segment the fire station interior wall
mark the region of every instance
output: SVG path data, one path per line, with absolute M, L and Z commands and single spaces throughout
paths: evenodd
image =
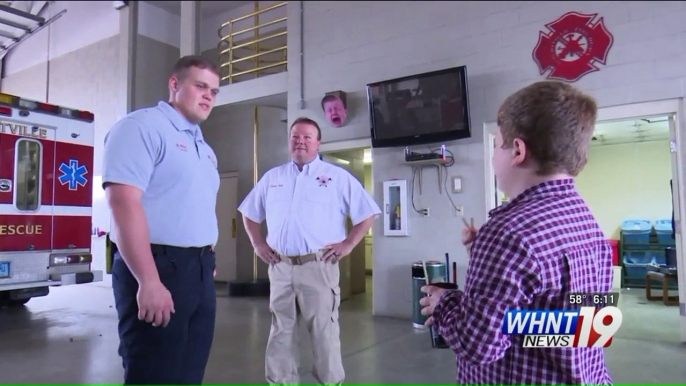
M 238 186 L 237 203 L 241 203 L 253 187 L 253 138 L 254 104 L 236 104 L 216 107 L 207 121 L 201 124 L 204 136 L 217 154 L 219 172 L 238 172 Z M 286 115 L 285 108 L 266 106 L 262 105 L 258 109 L 259 136 L 258 141 L 258 176 L 261 178 L 267 170 L 284 163 L 289 159 L 287 147 L 287 128 L 285 120 Z M 239 280 L 251 280 L 253 273 L 253 249 L 242 223 L 242 217 L 237 213 L 237 223 L 238 227 L 236 259 L 237 263 L 236 273 Z M 267 277 L 267 266 L 260 261 L 258 265 L 258 277 Z M 263 227 L 263 233 L 267 228 Z
M 463 193 L 439 193 L 436 169 L 424 169 L 422 196 L 415 189 L 415 200 L 417 207 L 430 207 L 430 217 L 423 217 L 408 209 L 410 237 L 384 237 L 381 218 L 375 222 L 373 233 L 374 265 L 374 311 L 377 315 L 410 317 L 412 309 L 410 267 L 413 262 L 425 259 L 443 260 L 446 252 L 458 263 L 458 284 L 463 287 L 468 258 L 459 240 L 463 226 L 448 200 L 447 195 L 480 225 L 485 221 L 483 123 L 495 121 L 497 109 L 507 95 L 535 81 L 544 79 L 532 58 L 532 52 L 539 39 L 539 31 L 548 32 L 545 26 L 569 11 L 600 14 L 614 38 L 607 65 L 596 64 L 601 70 L 587 75 L 574 84 L 595 96 L 601 107 L 679 97 L 683 97 L 686 78 L 686 31 L 684 2 L 604 2 L 438 2 L 430 3 L 408 2 L 305 2 L 304 9 L 305 112 L 298 109 L 300 68 L 297 60 L 289 64 L 289 121 L 302 114 L 308 114 L 325 123 L 319 102 L 326 91 L 344 90 L 348 95 L 350 121 L 342 128 L 322 127 L 324 142 L 369 137 L 369 120 L 365 99 L 365 83 L 462 65 L 467 65 L 472 130 L 473 138 L 446 144 L 456 158 L 456 164 L 448 170 L 448 176 L 462 176 Z M 375 199 L 382 204 L 382 182 L 391 179 L 412 179 L 411 168 L 403 165 L 403 148 L 373 149 L 373 168 Z M 298 13 L 299 2 L 289 3 L 289 17 Z M 289 29 L 289 42 L 299 40 L 298 29 Z M 427 146 L 416 146 L 413 150 L 426 152 Z
M 66 9 L 66 13 L 47 27 L 38 32 L 18 45 L 9 52 L 4 63 L 5 69 L 5 77 L 69 53 L 119 34 L 119 12 L 113 8 L 111 2 L 86 2 L 56 1 L 46 7 L 40 15 L 47 19 Z
M 136 45 L 135 80 L 133 100 L 133 108 L 137 109 L 156 105 L 161 100 L 169 100 L 168 79 L 174 64 L 180 56 L 179 46 L 180 42 L 180 17 L 169 12 L 154 6 L 147 2 L 138 2 L 138 35 Z
M 169 95 L 168 80 L 174 65 L 180 56 L 180 52 L 179 48 L 150 38 L 139 34 L 137 42 L 135 79 L 134 99 L 133 108 L 137 109 L 156 105 L 161 100 L 169 100 Z

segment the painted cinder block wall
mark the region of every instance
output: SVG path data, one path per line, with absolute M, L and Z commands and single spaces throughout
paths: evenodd
M 457 205 L 463 205 L 465 214 L 481 225 L 485 220 L 483 124 L 494 121 L 497 108 L 507 95 L 526 85 L 543 78 L 531 56 L 541 31 L 549 32 L 544 26 L 568 12 L 599 13 L 615 40 L 606 65 L 598 64 L 600 71 L 589 74 L 574 84 L 596 97 L 601 107 L 682 97 L 686 75 L 686 5 L 682 2 L 378 2 L 304 2 L 304 110 L 299 109 L 300 101 L 299 33 L 296 22 L 299 18 L 299 2 L 289 3 L 289 121 L 300 115 L 315 116 L 323 125 L 323 141 L 328 142 L 369 137 L 369 119 L 366 104 L 365 83 L 462 65 L 467 65 L 472 131 L 472 138 L 447 144 L 457 161 L 447 174 L 463 176 L 463 193 L 449 193 Z M 411 317 L 411 263 L 423 259 L 442 259 L 446 251 L 458 264 L 458 283 L 463 286 L 468 257 L 459 242 L 462 226 L 444 192 L 439 194 L 435 169 L 426 169 L 424 173 L 423 194 L 414 198 L 418 206 L 431 208 L 431 217 L 423 218 L 409 209 L 411 237 L 383 237 L 381 218 L 374 225 L 374 311 L 375 315 Z M 402 149 L 375 149 L 372 153 L 375 199 L 382 204 L 382 182 L 394 178 L 412 180 L 411 168 L 402 165 Z M 319 104 L 324 92 L 341 89 L 349 94 L 349 123 L 343 128 L 328 128 Z M 421 152 L 428 147 L 416 147 Z

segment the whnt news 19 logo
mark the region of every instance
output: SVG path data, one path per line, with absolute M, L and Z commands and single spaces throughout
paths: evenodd
M 507 335 L 524 335 L 523 348 L 568 347 L 609 347 L 613 336 L 618 330 L 622 323 L 622 313 L 617 306 L 607 306 L 600 308 L 583 306 L 577 309 L 559 310 L 508 310 L 504 317 L 502 332 Z

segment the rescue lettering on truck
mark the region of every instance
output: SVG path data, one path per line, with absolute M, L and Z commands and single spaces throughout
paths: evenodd
M 24 303 L 29 297 L 46 295 L 48 286 L 86 283 L 102 280 L 102 271 L 91 271 L 92 181 L 93 165 L 94 117 L 92 113 L 24 99 L 16 96 L 0 94 L 0 305 L 7 302 Z
M 42 225 L 28 224 L 22 224 L 16 225 L 12 224 L 10 225 L 4 224 L 0 224 L 0 235 L 39 235 L 43 234 Z

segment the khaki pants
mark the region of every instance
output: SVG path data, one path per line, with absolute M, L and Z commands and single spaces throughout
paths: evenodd
M 317 253 L 317 260 L 297 265 L 284 261 L 269 267 L 270 290 L 270 310 L 272 314 L 272 321 L 270 335 L 267 343 L 265 368 L 267 381 L 271 384 L 299 384 L 299 354 L 298 327 L 299 319 L 305 322 L 311 338 L 314 354 L 314 375 L 320 384 L 339 385 L 344 381 L 345 375 L 342 363 L 338 314 L 340 302 L 339 265 L 320 261 L 321 253 Z M 296 301 L 301 314 L 297 313 Z

